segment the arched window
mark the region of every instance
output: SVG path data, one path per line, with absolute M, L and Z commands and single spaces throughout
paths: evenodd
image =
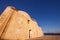
M 28 19 L 28 25 L 29 23 L 30 19 L 29 21 Z
M 29 38 L 31 38 L 31 28 L 29 31 Z

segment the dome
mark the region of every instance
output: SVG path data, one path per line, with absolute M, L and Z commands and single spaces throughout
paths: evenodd
M 26 17 L 30 18 L 29 14 L 27 12 L 19 10 L 18 13 L 19 13 L 25 16 Z

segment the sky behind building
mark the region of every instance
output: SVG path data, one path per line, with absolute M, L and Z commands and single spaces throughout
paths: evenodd
M 58 0 L 0 0 L 0 15 L 2 13 L 7 6 L 13 6 L 18 10 L 22 10 L 27 12 L 32 18 L 36 19 L 37 22 L 39 26 L 41 26 L 44 32 L 46 33 L 47 31 L 47 33 L 54 32 L 60 32 L 60 1 Z

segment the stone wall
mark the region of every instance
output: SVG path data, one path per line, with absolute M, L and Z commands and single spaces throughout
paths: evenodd
M 7 19 L 6 19 L 6 17 L 5 17 L 6 20 L 5 21 L 3 25 L 5 25 L 5 27 L 3 26 L 2 27 L 4 27 L 5 29 L 3 29 L 4 30 L 1 36 L 1 39 L 29 39 L 29 38 L 42 37 L 43 35 L 42 29 L 38 25 L 37 22 L 31 19 L 31 17 L 26 12 L 20 10 L 18 11 L 11 7 L 7 7 L 6 10 L 4 11 L 4 14 L 6 14 L 6 15 L 9 14 L 8 16 L 9 20 L 6 22 Z M 8 9 L 12 9 L 8 11 Z M 13 12 L 11 10 L 14 10 Z M 3 14 L 1 16 L 3 15 Z M 12 14 L 10 15 L 10 14 Z M 6 22 L 6 23 L 5 22 Z M 5 24 L 6 24 L 6 25 Z M 1 26 L 0 27 L 1 27 Z M 0 31 L 1 32 L 1 31 Z

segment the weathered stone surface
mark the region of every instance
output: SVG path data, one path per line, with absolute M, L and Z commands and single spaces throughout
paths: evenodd
M 3 31 L 0 31 L 2 33 L 0 37 L 2 38 L 0 39 L 26 39 L 38 37 L 42 37 L 43 35 L 43 33 L 41 27 L 38 26 L 37 22 L 30 17 L 26 12 L 22 11 L 18 11 L 16 10 L 12 7 L 7 7 L 6 9 L 1 16 L 1 18 L 4 13 L 4 16 L 7 16 L 3 18 L 6 20 L 2 20 L 5 22 L 1 24 L 3 25 L 1 26 L 0 27 L 0 28 L 3 27 L 3 29 L 0 29 L 1 30 Z M 6 23 L 6 21 L 7 21 L 7 22 Z M 5 28 L 5 29 L 4 30 L 4 28 Z
M 1 36 L 4 29 L 9 19 L 14 11 L 15 10 L 11 9 L 12 8 L 8 6 L 5 11 L 4 11 L 0 17 L 0 36 Z

